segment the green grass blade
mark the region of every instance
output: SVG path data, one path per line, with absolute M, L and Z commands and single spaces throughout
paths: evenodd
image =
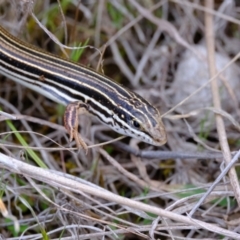
M 47 169 L 48 168 L 45 164 L 37 155 L 33 150 L 29 148 L 29 146 L 22 136 L 17 131 L 15 127 L 10 120 L 6 120 L 7 124 L 9 127 L 14 133 L 14 134 L 18 140 L 21 144 L 22 146 L 26 147 L 26 150 L 27 152 L 32 158 L 39 167 Z

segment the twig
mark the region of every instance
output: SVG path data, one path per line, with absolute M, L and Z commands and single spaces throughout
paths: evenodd
M 216 186 L 227 173 L 231 167 L 235 164 L 238 159 L 240 155 L 240 151 L 239 150 L 229 164 L 225 167 L 224 171 L 222 171 L 222 172 L 218 177 L 207 191 L 201 198 L 199 201 L 191 211 L 188 216 L 192 217 L 192 216 L 194 213 L 198 208 L 205 200 L 207 197 L 213 190 Z
M 94 196 L 126 206 L 131 208 L 150 213 L 155 214 L 164 218 L 172 219 L 172 220 L 198 227 L 206 229 L 213 232 L 216 232 L 221 235 L 227 236 L 231 238 L 239 239 L 240 235 L 231 231 L 224 229 L 213 224 L 211 224 L 195 219 L 184 216 L 153 206 L 148 205 L 144 203 L 114 194 L 111 192 L 83 184 L 71 179 L 58 175 L 52 171 L 45 169 L 39 168 L 25 163 L 0 153 L 0 167 L 8 170 L 15 173 L 24 175 L 38 180 L 52 185 L 56 187 L 64 188 L 80 194 L 82 192 L 90 194 Z
M 211 78 L 217 74 L 217 72 L 215 62 L 215 49 L 214 30 L 213 17 L 211 13 L 206 12 L 205 15 L 206 38 L 206 41 L 208 53 L 208 61 L 210 78 Z M 219 138 L 220 144 L 226 164 L 227 166 L 231 161 L 231 155 L 229 147 L 227 140 L 227 136 L 222 116 L 218 114 L 215 114 L 216 125 Z M 240 206 L 240 189 L 236 172 L 234 168 L 229 169 L 229 176 L 232 187 L 235 194 L 235 197 L 237 201 L 239 206 Z M 211 81 L 211 85 L 213 98 L 213 103 L 215 108 L 217 109 L 221 109 L 221 104 L 218 89 L 219 89 L 217 80 L 216 78 Z M 205 0 L 205 4 L 206 8 L 213 9 L 214 1 L 212 0 Z
M 172 112 L 184 103 L 186 102 L 192 97 L 204 88 L 215 79 L 229 67 L 240 58 L 240 52 L 234 56 L 231 61 L 227 64 L 218 72 L 214 75 L 205 83 L 200 87 L 193 92 L 187 97 L 173 107 L 169 110 L 166 113 L 162 114 L 162 118 L 163 117 L 167 115 Z
M 138 157 L 141 157 L 147 159 L 156 159 L 160 160 L 167 159 L 177 159 L 175 158 L 182 159 L 220 159 L 218 158 L 222 159 L 223 157 L 221 152 L 217 153 L 207 152 L 194 152 L 190 153 L 173 151 L 159 150 L 141 150 L 135 149 L 128 145 L 122 142 L 115 142 L 111 144 L 121 150 L 132 154 Z M 111 138 L 101 133 L 97 133 L 97 138 L 102 140 L 103 141 L 109 141 Z
M 130 0 L 130 3 L 147 19 L 153 23 L 158 26 L 159 30 L 165 31 L 166 32 L 179 44 L 185 47 L 200 57 L 197 51 L 187 42 L 182 37 L 174 26 L 169 22 L 163 19 L 160 19 L 156 17 L 148 10 L 147 10 L 141 6 L 138 2 L 134 0 Z
M 191 1 L 181 0 L 171 0 L 171 1 L 179 4 L 184 5 L 187 7 L 193 8 L 213 15 L 226 20 L 233 23 L 240 25 L 240 20 L 237 19 L 222 13 L 218 11 L 213 10 L 215 9 L 210 9 L 206 7 L 200 5 L 200 4 L 189 2 Z
M 136 156 L 148 159 L 157 159 L 159 160 L 172 158 L 171 159 L 179 158 L 177 159 L 218 159 L 222 159 L 223 157 L 222 153 L 219 150 L 219 153 L 215 152 L 216 153 L 208 152 L 194 152 L 190 153 L 170 151 L 156 150 L 138 150 L 133 148 L 127 144 L 120 142 L 113 142 L 112 143 L 113 139 L 104 134 L 98 132 L 96 134 L 97 138 L 103 141 L 108 141 L 103 144 L 108 144 L 110 143 L 122 151 L 127 152 Z M 63 126 L 41 119 L 35 117 L 17 114 L 11 114 L 11 117 L 4 116 L 0 116 L 0 122 L 8 119 L 21 120 L 23 119 L 31 122 L 50 127 L 58 130 L 62 132 L 66 132 L 66 130 Z M 42 150 L 51 151 L 62 150 L 64 149 L 70 151 L 77 149 L 75 148 L 69 148 L 61 146 L 57 147 L 32 147 L 31 145 L 30 149 L 37 150 Z M 12 144 L 13 145 L 5 144 L 1 144 L 9 147 L 16 148 L 24 148 L 24 147 Z M 21 132 L 32 132 L 30 131 L 18 131 Z M 38 134 L 37 132 L 33 134 Z

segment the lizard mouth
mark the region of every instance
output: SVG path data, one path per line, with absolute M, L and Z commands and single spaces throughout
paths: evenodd
M 156 146 L 160 146 L 165 144 L 167 141 L 167 136 L 165 128 L 162 122 L 160 121 L 158 125 L 151 130 L 151 135 L 153 140 L 152 144 Z

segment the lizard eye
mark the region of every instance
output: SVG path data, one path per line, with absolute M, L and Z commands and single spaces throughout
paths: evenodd
M 140 128 L 140 125 L 138 121 L 134 120 L 132 120 L 133 124 L 134 127 L 138 129 Z

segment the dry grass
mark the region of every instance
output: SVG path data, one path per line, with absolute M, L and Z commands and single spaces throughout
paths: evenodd
M 0 7 L 2 15 L 1 25 L 20 38 L 58 55 L 67 57 L 71 56 L 72 47 L 89 40 L 79 61 L 80 63 L 94 68 L 143 96 L 159 108 L 164 117 L 164 121 L 168 134 L 168 143 L 160 149 L 127 137 L 117 142 L 95 145 L 120 137 L 88 115 L 80 118 L 81 134 L 89 145 L 88 155 L 83 151 L 77 152 L 74 144 L 69 144 L 66 132 L 62 125 L 63 107 L 1 76 L 0 99 L 1 110 L 7 114 L 0 114 L 0 163 L 1 177 L 0 186 L 1 194 L 0 209 L 3 216 L 0 220 L 0 239 L 173 239 L 240 239 L 239 214 L 240 198 L 238 182 L 239 168 L 238 162 L 239 152 L 239 89 L 231 86 L 222 74 L 224 69 L 234 63 L 239 70 L 240 40 L 240 5 L 235 5 L 235 1 L 216 1 L 212 6 L 208 5 L 213 1 L 205 1 L 206 5 L 197 1 L 152 1 L 122 0 L 76 1 L 72 0 L 52 1 L 25 1 L 1 0 Z M 183 96 L 180 102 L 172 102 L 176 93 L 185 92 L 191 85 L 174 89 L 175 75 L 186 51 L 198 59 L 200 63 L 206 63 L 210 72 L 207 83 Z M 197 98 L 197 92 L 206 90 L 211 84 L 213 101 L 202 107 L 182 108 L 185 104 L 203 100 Z M 229 58 L 227 65 L 220 69 L 215 68 L 214 49 L 219 53 Z M 205 43 L 210 54 L 207 59 L 197 52 L 195 46 Z M 226 85 L 228 100 L 222 100 L 222 90 L 218 85 L 221 80 Z M 36 159 L 43 163 L 41 169 L 36 163 Z M 193 65 L 186 69 L 186 73 L 192 71 Z M 194 81 L 200 81 L 201 77 L 196 75 Z

